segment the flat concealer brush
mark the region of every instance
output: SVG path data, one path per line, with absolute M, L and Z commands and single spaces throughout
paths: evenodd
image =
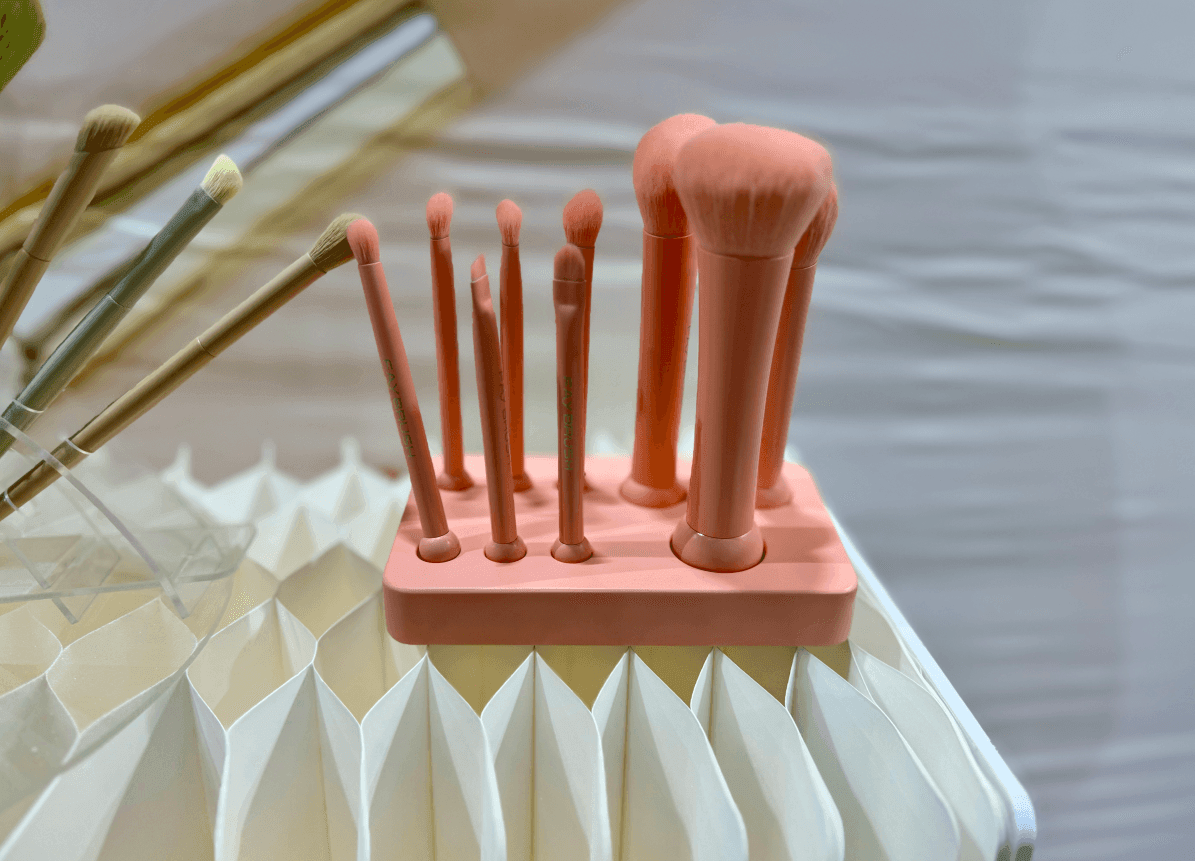
M 453 210 L 452 197 L 441 191 L 430 198 L 425 212 L 429 232 L 434 318 L 436 339 L 443 455 L 443 469 L 438 479 L 439 486 L 444 489 L 463 490 L 473 485 L 473 480 L 465 470 L 462 433 L 458 339 L 451 245 L 449 234 Z
M 757 508 L 774 508 L 788 503 L 792 497 L 792 490 L 781 475 L 793 406 L 804 334 L 818 258 L 834 228 L 838 213 L 838 200 L 835 186 L 831 185 L 830 190 L 814 218 L 796 246 L 780 317 L 770 373 L 762 434 L 756 502 Z
M 524 417 L 524 349 L 522 284 L 519 239 L 522 220 L 521 210 L 512 200 L 501 201 L 495 211 L 502 241 L 502 251 L 500 269 L 500 316 L 502 363 L 506 388 L 512 469 L 515 492 L 530 490 L 532 482 L 525 468 Z
M 665 507 L 681 502 L 686 492 L 676 479 L 676 463 L 688 339 L 696 278 L 695 247 L 688 220 L 676 192 L 672 174 L 677 152 L 691 137 L 715 125 L 711 118 L 685 113 L 662 121 L 644 135 L 635 151 L 632 174 L 636 197 L 643 220 L 640 342 L 634 440 L 630 474 L 620 487 L 620 495 L 631 503 L 647 507 Z
M 483 256 L 479 256 L 471 266 L 471 284 L 475 364 L 483 442 L 487 489 L 490 508 L 491 540 L 484 549 L 485 556 L 493 562 L 513 562 L 523 558 L 528 550 L 517 533 L 512 476 L 500 347 L 497 322 Z
M 209 362 L 304 289 L 332 269 L 353 258 L 346 237 L 347 227 L 362 216 L 346 213 L 334 220 L 307 252 L 124 394 L 113 402 L 52 452 L 54 457 L 68 468 L 73 467 L 102 446 L 172 392 Z M 27 502 L 59 478 L 57 470 L 43 460 L 9 486 L 0 505 L 0 521 Z
M 0 286 L 0 347 L 6 342 L 45 271 L 93 198 L 103 174 L 140 122 L 140 118 L 130 110 L 116 105 L 103 105 L 87 113 L 77 139 L 74 155 L 56 181 L 27 237 Z
M 459 539 L 449 528 L 433 465 L 413 379 L 380 256 L 380 243 L 376 228 L 364 218 L 352 222 L 347 231 L 347 240 L 358 265 L 358 271 L 409 474 L 423 534 L 417 548 L 417 555 L 426 562 L 445 562 L 461 554 Z
M 575 246 L 565 245 L 557 254 L 554 261 L 553 299 L 556 319 L 557 373 L 559 536 L 550 553 L 558 561 L 572 563 L 583 562 L 594 554 L 584 532 L 583 497 L 585 450 L 585 427 L 580 420 L 585 404 L 583 319 L 584 261 L 582 254 Z
M 48 357 L 29 382 L 4 411 L 3 417 L 18 428 L 27 429 L 49 407 L 102 345 L 104 341 L 161 274 L 199 232 L 242 187 L 242 178 L 235 164 L 227 156 L 221 155 L 216 160 L 200 184 L 167 223 L 150 241 L 115 285 L 100 299 Z M 15 439 L 8 433 L 0 431 L 0 455 L 9 449 Z
M 722 572 L 743 571 L 761 562 L 765 551 L 763 536 L 754 518 L 763 417 L 769 374 L 783 298 L 794 249 L 829 190 L 832 178 L 830 156 L 817 142 L 790 132 L 742 124 L 712 127 L 689 140 L 677 155 L 674 177 L 679 198 L 696 236 L 699 283 L 699 327 L 698 385 L 694 450 L 686 514 L 672 533 L 671 547 L 680 560 L 696 568 Z

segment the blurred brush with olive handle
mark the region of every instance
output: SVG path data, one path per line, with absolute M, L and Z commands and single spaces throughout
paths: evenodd
M 54 457 L 69 469 L 93 453 L 167 396 L 213 359 L 328 271 L 353 258 L 346 236 L 348 226 L 362 215 L 344 214 L 335 219 L 307 252 L 126 393 L 112 403 L 53 451 Z M 60 478 L 55 468 L 43 460 L 7 488 L 0 504 L 0 521 Z
M 127 272 L 62 341 L 3 413 L 4 419 L 21 429 L 29 428 L 71 382 L 108 336 L 169 265 L 200 231 L 241 188 L 242 178 L 235 164 L 226 155 L 217 158 L 200 185 L 136 258 Z M 10 448 L 14 440 L 8 433 L 0 431 L 0 456 Z
M 0 347 L 6 342 L 45 271 L 93 198 L 104 173 L 140 122 L 140 118 L 130 110 L 116 105 L 102 105 L 90 111 L 86 116 L 77 138 L 75 151 L 65 170 L 58 177 L 21 249 L 16 252 L 14 260 L 0 288 Z

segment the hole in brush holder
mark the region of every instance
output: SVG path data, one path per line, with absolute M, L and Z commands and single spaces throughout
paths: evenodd
M 584 496 L 585 532 L 595 554 L 577 565 L 556 561 L 549 552 L 559 533 L 555 457 L 535 456 L 525 458 L 533 489 L 514 495 L 518 528 L 528 554 L 515 563 L 494 563 L 482 552 L 490 537 L 489 503 L 483 482 L 463 491 L 442 491 L 448 522 L 460 540 L 461 554 L 447 563 L 426 563 L 415 555 L 421 532 L 413 498 L 409 500 L 386 566 L 384 581 L 385 612 L 388 631 L 399 642 L 419 644 L 597 645 L 833 645 L 847 639 L 857 585 L 856 575 L 830 516 L 807 470 L 785 462 L 782 475 L 794 492 L 788 505 L 755 512 L 768 549 L 762 562 L 744 572 L 716 573 L 693 568 L 678 560 L 669 546 L 670 534 L 685 512 L 685 502 L 659 510 L 626 503 L 617 490 L 631 469 L 629 458 L 587 457 L 586 475 L 591 488 Z M 468 456 L 465 465 L 474 476 L 485 475 L 481 456 Z M 677 472 L 688 474 L 687 462 Z

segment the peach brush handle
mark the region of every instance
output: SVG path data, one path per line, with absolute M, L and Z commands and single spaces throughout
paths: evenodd
M 583 375 L 584 363 L 583 342 L 583 310 L 579 302 L 556 301 L 556 309 L 559 520 L 559 537 L 551 552 L 559 561 L 578 562 L 593 555 L 584 534 L 583 497 L 585 452 L 585 428 L 580 418 L 584 411 L 586 392 Z M 575 282 L 556 282 L 567 291 Z
M 525 469 L 524 432 L 524 393 L 523 301 L 519 245 L 509 246 L 503 243 L 500 271 L 501 346 L 503 371 L 506 388 L 512 472 L 516 490 L 530 489 L 531 483 Z
M 754 522 L 755 495 L 768 376 L 792 253 L 769 259 L 747 259 L 720 255 L 699 247 L 696 254 L 699 277 L 699 346 L 697 403 L 694 451 L 686 516 L 673 535 L 672 546 L 682 560 L 697 567 L 726 571 L 744 570 L 760 562 L 763 552 L 762 537 Z
M 457 325 L 450 237 L 430 239 L 431 268 L 433 284 L 433 299 L 437 355 L 441 425 L 444 457 L 443 473 L 438 484 L 445 489 L 463 489 L 472 485 L 472 480 L 465 471 L 463 451 Z
M 493 561 L 514 561 L 527 553 L 525 547 L 517 534 L 506 410 L 497 322 L 487 275 L 472 282 L 474 352 L 490 513 L 492 542 L 485 548 L 485 555 Z
M 816 269 L 816 264 L 803 268 L 792 268 L 789 273 L 772 359 L 762 434 L 756 505 L 763 508 L 779 507 L 791 500 L 791 491 L 781 477 L 797 381 L 805 327 Z
M 433 465 L 412 375 L 382 264 L 378 262 L 359 266 L 358 270 L 373 331 L 404 453 L 424 537 L 419 546 L 418 555 L 426 561 L 439 562 L 453 558 L 460 553 L 459 542 L 449 528 Z
M 690 323 L 696 274 L 694 252 L 695 243 L 691 235 L 679 237 L 659 237 L 644 231 L 640 343 L 634 443 L 630 475 L 620 491 L 629 502 L 649 507 L 665 507 L 679 502 L 686 495 L 676 478 L 676 459 Z
M 585 278 L 581 309 L 582 315 L 582 372 L 581 376 L 584 392 L 588 392 L 589 357 L 590 351 L 590 329 L 592 298 L 592 276 L 595 252 L 595 246 L 584 247 L 578 246 L 585 264 Z M 587 403 L 583 400 L 581 405 L 580 416 L 580 425 L 583 429 L 587 427 Z M 588 483 L 584 485 L 588 490 Z

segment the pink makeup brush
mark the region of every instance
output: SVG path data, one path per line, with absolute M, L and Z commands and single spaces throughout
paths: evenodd
M 768 377 L 786 283 L 796 243 L 807 228 L 830 187 L 832 172 L 830 155 L 816 142 L 790 132 L 743 124 L 710 127 L 683 145 L 676 159 L 674 177 L 677 193 L 697 240 L 700 334 L 695 442 L 686 516 L 676 527 L 670 540 L 675 555 L 690 566 L 713 571 L 741 571 L 760 563 L 765 551 L 762 535 L 753 518 Z
M 515 492 L 527 491 L 532 485 L 524 466 L 523 379 L 523 308 L 519 237 L 522 220 L 521 209 L 508 198 L 498 204 L 496 216 L 502 240 L 502 251 L 500 271 L 500 301 L 502 365 L 506 387 L 512 470 Z
M 786 504 L 792 497 L 791 489 L 781 476 L 797 380 L 804 331 L 818 259 L 834 228 L 838 213 L 837 189 L 831 184 L 829 192 L 796 247 L 785 293 L 772 360 L 763 425 L 756 504 L 757 508 L 771 508 Z
M 596 192 L 591 189 L 585 189 L 575 195 L 563 208 L 562 219 L 566 242 L 575 246 L 581 251 L 585 264 L 585 287 L 582 319 L 583 343 L 583 366 L 582 377 L 587 389 L 592 293 L 592 276 L 596 241 L 601 227 L 603 216 L 603 206 Z M 583 408 L 580 420 L 583 428 L 587 419 L 587 414 Z
M 562 562 L 579 563 L 591 557 L 594 552 L 584 534 L 583 500 L 585 437 L 585 426 L 578 418 L 584 411 L 586 392 L 583 374 L 584 363 L 583 310 L 585 265 L 582 253 L 575 246 L 565 245 L 555 256 L 553 294 L 557 331 L 557 375 L 559 535 L 551 550 L 552 556 Z
M 494 562 L 514 562 L 524 557 L 527 551 L 524 542 L 517 534 L 505 399 L 497 322 L 483 256 L 479 256 L 471 266 L 475 363 L 483 437 L 486 478 L 489 502 L 492 540 L 484 549 L 485 556 Z
M 441 424 L 444 456 L 443 470 L 437 482 L 441 488 L 459 490 L 472 486 L 473 481 L 464 468 L 460 395 L 459 363 L 453 270 L 449 232 L 453 210 L 453 200 L 448 194 L 441 192 L 431 197 L 425 210 L 430 237 L 430 249 L 439 387 Z
M 376 228 L 364 218 L 353 221 L 347 230 L 347 241 L 358 264 L 358 270 L 407 465 L 423 535 L 418 544 L 417 555 L 427 562 L 445 562 L 459 555 L 460 545 L 456 535 L 449 529 L 435 474 L 413 380 L 380 257 L 380 243 Z
M 684 499 L 685 492 L 676 479 L 676 460 L 686 358 L 696 272 L 693 239 L 673 181 L 673 169 L 677 153 L 690 138 L 716 124 L 711 118 L 687 113 L 661 121 L 642 137 L 633 160 L 633 184 L 644 224 L 640 345 L 634 443 L 630 475 L 621 486 L 620 493 L 629 502 L 648 507 L 667 507 Z

